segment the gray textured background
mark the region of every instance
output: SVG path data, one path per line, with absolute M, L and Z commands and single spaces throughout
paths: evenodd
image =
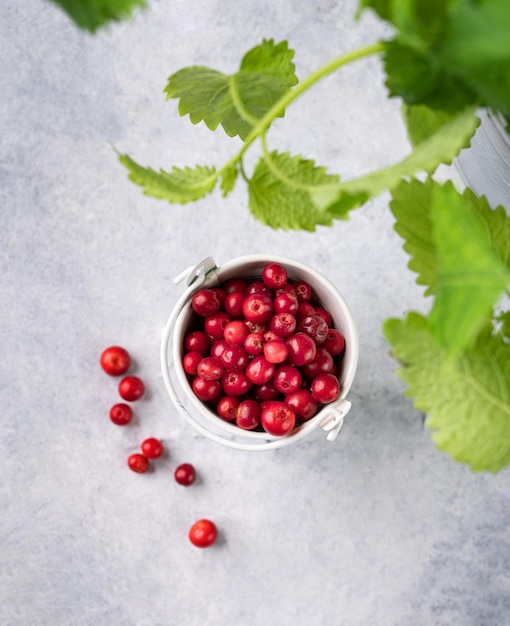
M 336 55 L 379 38 L 386 31 L 371 15 L 354 25 L 355 1 L 149 0 L 150 9 L 93 37 L 76 29 L 59 9 L 42 0 L 3 0 L 0 27 L 0 193 L 3 218 L 0 233 L 1 526 L 0 623 L 4 626 L 231 626 L 430 626 L 504 626 L 510 613 L 509 474 L 475 475 L 436 450 L 418 414 L 404 396 L 380 328 L 384 318 L 427 306 L 409 271 L 383 195 L 352 215 L 350 221 L 309 233 L 273 232 L 252 220 L 242 184 L 225 201 L 216 193 L 195 205 L 173 206 L 143 196 L 117 161 L 113 146 L 152 167 L 224 163 L 240 144 L 179 117 L 174 102 L 166 102 L 162 92 L 168 75 L 189 64 L 207 64 L 229 73 L 235 71 L 243 53 L 264 38 L 288 39 L 301 78 Z M 351 418 L 334 444 L 318 431 L 294 446 L 270 453 L 238 452 L 210 442 L 185 425 L 167 398 L 159 368 L 159 343 L 164 322 L 183 288 L 171 282 L 182 269 L 211 254 L 218 263 L 249 253 L 281 253 L 314 266 L 336 283 L 351 307 L 360 333 L 360 362 L 353 390 Z M 397 102 L 386 100 L 378 59 L 368 59 L 330 77 L 296 103 L 270 133 L 270 146 L 302 154 L 347 177 L 396 160 L 408 151 Z M 118 342 L 130 351 L 149 391 L 136 408 L 136 423 L 121 429 L 108 422 L 108 409 L 117 399 L 115 382 L 100 371 L 97 358 L 104 347 Z M 163 438 L 170 452 L 153 473 L 138 477 L 126 468 L 125 459 L 147 435 Z M 198 517 L 211 517 L 220 528 L 221 540 L 210 550 L 199 551 L 186 540 L 189 526 Z M 183 460 L 195 463 L 201 482 L 186 490 L 173 483 L 173 468 Z

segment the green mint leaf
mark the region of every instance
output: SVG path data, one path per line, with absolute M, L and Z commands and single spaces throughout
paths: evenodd
M 245 141 L 253 127 L 289 89 L 298 82 L 292 60 L 294 52 L 289 49 L 286 41 L 275 44 L 273 40 L 263 40 L 262 44 L 249 51 L 243 58 L 238 72 L 230 76 L 209 68 L 198 66 L 186 67 L 169 77 L 165 92 L 168 98 L 179 98 L 179 113 L 184 116 L 189 114 L 191 122 L 195 124 L 203 121 L 209 129 L 215 130 L 220 124 L 228 136 L 238 136 Z M 285 115 L 283 110 L 279 116 Z
M 456 114 L 448 111 L 433 109 L 425 105 L 409 105 L 404 103 L 402 109 L 404 121 L 406 125 L 409 141 L 414 148 L 430 136 L 439 131 L 441 127 L 454 118 Z
M 77 26 L 92 33 L 111 22 L 123 20 L 130 18 L 135 8 L 146 8 L 146 0 L 49 0 L 58 5 L 64 10 Z
M 437 346 L 430 329 L 428 320 L 416 313 L 410 313 L 404 320 L 392 319 L 385 321 L 384 332 L 395 357 L 403 365 L 397 372 L 407 385 L 405 395 L 414 399 L 414 407 L 428 415 L 427 426 L 435 431 L 433 438 L 439 448 L 453 457 L 456 461 L 466 463 L 475 471 L 497 472 L 510 464 L 510 345 L 501 340 L 501 336 L 484 332 L 473 347 L 468 350 L 455 362 L 444 362 L 442 350 Z
M 373 9 L 381 18 L 386 20 L 390 20 L 392 15 L 391 7 L 392 1 L 390 0 L 361 0 L 359 9 L 360 11 L 369 8 Z
M 428 50 L 417 50 L 397 39 L 386 43 L 383 59 L 387 77 L 385 82 L 389 92 L 390 96 L 400 96 L 407 104 L 424 104 L 430 107 L 455 112 L 477 102 L 477 98 L 473 90 L 454 74 L 445 70 L 444 66 L 435 59 Z
M 170 173 L 162 170 L 158 172 L 150 168 L 142 167 L 127 155 L 119 155 L 119 161 L 129 170 L 129 180 L 142 187 L 144 194 L 173 203 L 178 203 L 182 204 L 200 199 L 212 192 L 216 184 L 217 176 L 215 168 L 211 167 L 197 166 L 193 168 L 187 167 L 183 169 L 173 167 Z
M 510 51 L 509 22 L 510 14 L 508 0 L 486 0 L 474 2 L 473 0 L 458 0 L 452 4 L 449 23 L 445 35 L 436 51 L 437 59 L 450 73 L 454 74 L 476 93 L 482 104 L 499 110 L 506 116 L 510 115 Z
M 310 193 L 316 186 L 338 181 L 338 175 L 329 175 L 324 167 L 317 167 L 312 160 L 305 160 L 298 156 L 292 156 L 287 153 L 279 153 L 275 151 L 258 161 L 248 185 L 249 195 L 249 208 L 255 218 L 275 229 L 301 229 L 313 231 L 317 225 L 331 226 L 332 222 L 331 216 L 325 212 L 317 210 L 311 200 Z
M 473 211 L 463 196 L 456 191 L 451 182 L 447 182 L 444 186 L 437 185 L 432 188 L 430 212 L 433 238 L 437 252 L 437 262 L 438 280 L 434 291 L 435 299 L 430 315 L 432 331 L 449 355 L 456 356 L 465 348 L 469 346 L 487 320 L 491 318 L 493 306 L 508 283 L 510 278 L 509 270 L 503 263 L 498 252 L 492 244 L 483 220 Z
M 417 274 L 417 283 L 427 287 L 424 295 L 437 294 L 431 315 L 434 331 L 452 355 L 467 345 L 487 318 L 497 297 L 508 281 L 510 264 L 510 219 L 502 207 L 491 209 L 485 198 L 479 198 L 468 188 L 460 195 L 449 182 L 442 185 L 428 178 L 424 183 L 415 179 L 408 182 L 404 181 L 393 190 L 390 208 L 396 220 L 395 229 L 404 240 L 404 250 L 411 256 L 408 267 Z
M 500 332 L 506 343 L 510 342 L 510 311 L 503 311 L 496 317 L 496 321 L 500 326 Z
M 234 188 L 237 180 L 239 171 L 236 165 L 231 165 L 222 172 L 221 177 L 220 183 L 220 187 L 222 191 L 222 197 L 226 197 Z
M 435 184 L 432 179 L 428 178 L 424 183 L 416 179 L 401 182 L 392 192 L 392 198 L 390 202 L 390 208 L 396 220 L 394 228 L 404 241 L 403 248 L 411 257 L 407 267 L 418 275 L 416 281 L 420 285 L 426 286 L 425 295 L 430 295 L 436 287 L 438 278 L 437 259 L 437 253 L 432 233 L 432 224 L 430 214 L 433 188 Z
M 392 190 L 400 183 L 403 178 L 410 177 L 420 172 L 433 173 L 440 163 L 450 163 L 460 150 L 466 146 L 474 133 L 479 122 L 472 108 L 468 108 L 452 117 L 432 135 L 428 137 L 416 146 L 409 156 L 395 164 L 350 181 L 331 184 L 324 188 L 318 187 L 311 190 L 311 199 L 318 210 L 327 211 L 333 218 L 344 218 L 347 211 L 358 206 L 387 189 Z

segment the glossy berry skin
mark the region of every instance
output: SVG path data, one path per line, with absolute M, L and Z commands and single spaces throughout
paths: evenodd
M 241 401 L 238 397 L 228 396 L 222 396 L 218 402 L 217 407 L 217 412 L 219 416 L 226 421 L 230 422 L 235 421 L 237 414 L 237 410 L 239 405 Z
M 318 315 L 323 318 L 329 328 L 333 325 L 332 319 L 330 314 L 327 310 L 322 307 L 315 307 L 315 314 Z
M 293 365 L 302 366 L 313 361 L 316 355 L 317 348 L 313 339 L 309 335 L 299 332 L 288 338 L 286 344 L 289 351 L 289 360 Z
M 242 311 L 243 303 L 245 298 L 245 294 L 241 292 L 235 292 L 228 294 L 225 300 L 224 306 L 226 313 L 227 313 L 234 318 L 239 318 L 243 315 Z
M 284 403 L 292 409 L 296 415 L 298 417 L 303 421 L 308 420 L 316 414 L 318 406 L 318 402 L 313 397 L 310 391 L 304 388 L 301 388 L 285 396 Z
M 122 398 L 127 401 L 133 402 L 138 400 L 143 397 L 145 391 L 145 387 L 143 381 L 139 378 L 135 376 L 127 376 L 120 381 L 118 388 L 119 393 Z
M 162 456 L 164 452 L 164 447 L 160 440 L 151 437 L 144 440 L 141 445 L 142 454 L 149 459 L 156 459 Z
M 184 348 L 186 352 L 197 351 L 205 355 L 209 349 L 211 344 L 210 340 L 205 332 L 200 330 L 196 330 L 191 332 L 186 335 L 184 342 Z
M 245 350 L 249 355 L 254 356 L 262 354 L 264 351 L 264 345 L 265 341 L 263 333 L 257 332 L 250 332 L 246 338 L 243 345 Z
M 193 379 L 192 384 L 192 389 L 194 393 L 201 401 L 205 402 L 209 402 L 215 399 L 219 396 L 221 388 L 218 380 L 205 380 L 198 376 Z
M 283 394 L 287 394 L 297 390 L 301 386 L 302 380 L 302 376 L 299 370 L 296 366 L 284 364 L 278 367 L 272 380 L 273 383 L 276 389 Z
M 277 436 L 283 436 L 289 433 L 294 428 L 296 420 L 296 416 L 292 409 L 280 401 L 269 401 L 262 407 L 261 414 L 261 423 L 264 430 L 270 434 Z
M 297 312 L 299 307 L 297 297 L 291 293 L 285 292 L 281 292 L 275 296 L 274 301 L 274 313 L 288 313 L 294 316 Z
M 220 309 L 221 303 L 220 298 L 216 292 L 212 289 L 202 289 L 193 295 L 191 302 L 191 306 L 196 313 L 201 316 L 209 316 L 215 314 Z
M 216 340 L 224 338 L 224 330 L 231 320 L 231 317 L 226 313 L 222 311 L 213 314 L 205 317 L 204 325 L 204 329 L 209 338 L 213 340 Z
M 271 363 L 262 355 L 258 355 L 253 358 L 246 367 L 246 375 L 251 382 L 257 385 L 261 385 L 270 381 L 275 373 L 275 365 Z
M 223 288 L 227 295 L 232 293 L 239 292 L 243 293 L 246 287 L 246 283 L 243 279 L 239 279 L 233 278 L 235 279 L 230 279 L 223 283 Z
M 260 385 L 255 388 L 255 395 L 256 399 L 260 402 L 265 402 L 271 400 L 277 400 L 280 396 L 280 392 L 276 388 L 272 382 L 269 382 L 264 384 Z
M 243 303 L 243 314 L 246 320 L 250 322 L 261 323 L 267 322 L 271 319 L 273 312 L 273 301 L 269 295 L 262 293 L 254 293 L 247 295 Z
M 110 376 L 118 376 L 126 373 L 130 365 L 130 355 L 125 349 L 119 346 L 110 346 L 103 351 L 100 357 L 100 364 L 103 370 Z
M 332 355 L 324 348 L 318 347 L 315 359 L 310 363 L 303 366 L 302 370 L 306 377 L 312 379 L 321 373 L 328 373 L 332 372 L 334 364 Z
M 251 399 L 246 399 L 241 402 L 237 410 L 236 421 L 237 426 L 245 430 L 252 430 L 260 425 L 260 415 L 261 411 L 259 403 L 255 400 Z
M 338 398 L 340 394 L 340 385 L 338 379 L 333 374 L 327 373 L 321 373 L 313 379 L 311 386 L 311 392 L 315 400 L 320 403 L 325 404 L 332 402 Z
M 323 343 L 327 337 L 329 330 L 329 328 L 324 319 L 319 315 L 315 314 L 301 319 L 298 325 L 298 330 L 307 334 L 310 335 L 317 345 L 319 345 Z
M 310 285 L 304 281 L 299 281 L 294 284 L 294 288 L 299 302 L 307 302 L 311 300 L 312 296 L 312 289 Z
M 219 339 L 212 344 L 210 352 L 210 356 L 218 358 L 221 358 L 221 355 L 223 352 L 229 345 L 224 339 Z
M 263 348 L 264 358 L 271 363 L 277 364 L 282 363 L 287 359 L 288 355 L 288 348 L 286 344 L 283 340 L 279 339 L 271 340 L 264 344 Z
M 225 369 L 235 371 L 244 370 L 248 362 L 248 355 L 241 345 L 232 344 L 234 345 L 228 345 L 223 351 L 220 357 L 220 361 Z
M 207 519 L 201 519 L 193 524 L 189 531 L 189 539 L 194 546 L 201 548 L 208 548 L 216 542 L 218 535 L 217 529 L 214 523 Z
M 329 351 L 332 356 L 336 356 L 342 353 L 345 347 L 345 339 L 343 335 L 336 329 L 332 329 L 330 328 L 327 336 L 322 345 Z
M 285 267 L 278 263 L 269 263 L 263 268 L 262 275 L 262 280 L 266 286 L 272 289 L 277 289 L 281 287 L 286 283 L 288 279 L 288 275 Z
M 221 383 L 222 388 L 225 394 L 237 397 L 246 394 L 250 389 L 252 384 L 244 372 L 226 370 L 222 376 Z
M 297 323 L 295 317 L 289 313 L 282 312 L 276 314 L 271 318 L 269 328 L 270 330 L 280 337 L 285 338 L 289 337 L 295 332 Z
M 192 351 L 185 354 L 182 361 L 184 371 L 189 375 L 197 376 L 197 367 L 204 357 L 203 354 L 197 351 Z
M 188 463 L 184 463 L 175 468 L 174 475 L 175 481 L 179 484 L 183 486 L 189 486 L 195 482 L 196 478 L 196 473 L 195 469 L 192 464 Z
M 222 363 L 220 359 L 216 357 L 203 357 L 197 367 L 197 373 L 202 379 L 207 380 L 219 380 L 223 374 L 224 368 Z
M 261 281 L 253 281 L 247 285 L 244 292 L 246 296 L 249 295 L 258 293 L 259 294 L 264 294 L 270 296 L 271 294 L 271 289 L 267 286 Z
M 109 413 L 110 420 L 116 425 L 123 426 L 131 422 L 133 415 L 132 409 L 129 405 L 122 403 L 118 403 L 111 407 Z
M 136 453 L 130 455 L 127 460 L 129 468 L 133 471 L 137 473 L 146 473 L 149 469 L 149 461 L 147 457 L 142 454 Z
M 248 326 L 243 322 L 239 320 L 233 320 L 228 323 L 225 327 L 223 333 L 223 338 L 230 344 L 234 344 L 243 345 L 247 337 L 250 333 Z

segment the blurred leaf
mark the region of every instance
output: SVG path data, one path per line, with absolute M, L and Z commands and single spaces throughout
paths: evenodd
M 145 8 L 147 4 L 145 0 L 49 0 L 60 6 L 79 27 L 94 33 L 101 27 L 105 26 L 111 22 L 124 20 L 131 17 L 136 8 Z

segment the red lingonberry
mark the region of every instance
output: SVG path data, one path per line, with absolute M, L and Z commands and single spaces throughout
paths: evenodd
M 192 389 L 196 396 L 201 400 L 205 402 L 209 402 L 217 398 L 219 394 L 221 389 L 220 382 L 217 380 L 205 380 L 199 376 L 196 376 L 192 381 Z
M 205 332 L 201 330 L 195 330 L 187 334 L 184 339 L 184 348 L 186 352 L 197 351 L 205 355 L 209 349 L 211 344 L 210 340 Z
M 188 463 L 181 464 L 175 469 L 174 474 L 175 481 L 179 484 L 183 486 L 189 486 L 195 482 L 196 478 L 196 473 L 195 469 L 193 465 Z
M 251 382 L 257 385 L 260 385 L 269 382 L 275 373 L 275 365 L 271 363 L 262 355 L 256 355 L 248 364 L 245 371 L 246 375 Z
M 282 436 L 287 434 L 294 428 L 296 420 L 295 414 L 291 408 L 279 401 L 269 401 L 262 407 L 261 414 L 261 423 L 264 429 L 270 434 L 277 436 Z
M 271 318 L 273 313 L 273 301 L 269 295 L 262 293 L 254 293 L 247 295 L 243 303 L 243 314 L 246 319 L 251 322 L 260 323 L 268 322 Z
M 332 356 L 336 356 L 342 353 L 345 347 L 345 337 L 336 329 L 330 328 L 327 336 L 322 345 L 329 351 Z
M 289 359 L 291 363 L 298 366 L 302 366 L 313 361 L 316 355 L 316 345 L 313 339 L 308 335 L 302 332 L 298 332 L 288 338 L 286 342 L 289 352 Z
M 231 320 L 231 318 L 225 311 L 220 311 L 216 313 L 205 317 L 204 324 L 204 329 L 207 335 L 214 340 L 222 339 L 224 336 L 224 330 Z
M 224 339 L 230 344 L 236 344 L 243 345 L 245 340 L 250 333 L 248 326 L 241 320 L 235 320 L 231 321 L 225 326 L 223 334 Z
M 133 412 L 130 406 L 126 404 L 122 403 L 117 403 L 110 408 L 109 415 L 111 421 L 115 424 L 121 426 L 125 425 L 131 422 L 133 416 Z
M 278 367 L 272 379 L 273 384 L 278 391 L 284 394 L 290 393 L 296 390 L 301 386 L 302 380 L 302 375 L 297 367 L 289 364 L 285 365 L 285 364 Z
M 219 380 L 223 373 L 224 367 L 221 361 L 218 357 L 204 357 L 200 362 L 197 367 L 197 373 L 202 379 L 207 380 Z
M 237 409 L 241 401 L 238 397 L 228 396 L 222 396 L 218 402 L 217 407 L 217 412 L 220 417 L 225 420 L 230 422 L 235 420 L 237 415 Z
M 236 425 L 241 428 L 247 430 L 252 430 L 260 425 L 260 413 L 261 411 L 259 403 L 253 399 L 245 399 L 238 406 L 236 418 Z
M 135 376 L 127 376 L 121 380 L 119 384 L 118 389 L 120 395 L 124 400 L 133 402 L 139 400 L 144 395 L 145 391 L 145 387 L 143 381 L 139 378 Z
M 149 459 L 156 459 L 162 456 L 164 452 L 164 447 L 161 441 L 153 437 L 144 440 L 141 445 L 142 454 Z
M 308 420 L 316 414 L 318 406 L 318 402 L 314 398 L 309 390 L 304 388 L 300 388 L 286 395 L 283 402 L 293 410 L 297 417 L 304 421 Z
M 212 289 L 201 289 L 193 295 L 191 302 L 191 306 L 196 313 L 201 316 L 205 316 L 212 315 L 220 310 L 221 303 L 218 294 Z
M 314 378 L 311 385 L 311 393 L 318 403 L 325 404 L 332 402 L 338 398 L 340 394 L 340 385 L 338 379 L 333 374 L 327 373 L 321 373 Z
M 288 355 L 288 348 L 286 344 L 283 340 L 279 339 L 269 341 L 263 345 L 263 352 L 266 359 L 271 363 L 277 364 L 282 363 L 287 359 Z
M 197 351 L 192 351 L 185 354 L 182 361 L 184 371 L 189 375 L 195 376 L 197 373 L 197 368 L 200 361 L 204 358 L 203 354 Z
M 133 471 L 137 473 L 146 473 L 149 469 L 149 461 L 147 457 L 142 454 L 138 453 L 134 453 L 129 456 L 127 461 L 129 468 Z
M 272 289 L 276 289 L 281 287 L 287 282 L 288 276 L 287 271 L 284 266 L 278 263 L 269 263 L 263 268 L 262 275 L 262 280 L 266 286 Z

